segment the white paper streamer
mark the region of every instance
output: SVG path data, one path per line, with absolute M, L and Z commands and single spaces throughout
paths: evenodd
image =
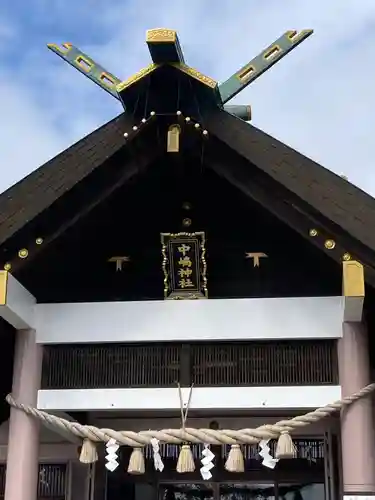
M 261 450 L 259 454 L 262 458 L 262 465 L 268 468 L 273 469 L 274 469 L 279 460 L 280 459 L 273 458 L 270 453 L 270 448 L 268 445 L 269 439 L 267 440 L 262 440 L 259 442 L 259 446 Z
M 153 449 L 153 454 L 154 466 L 155 470 L 162 472 L 164 468 L 164 465 L 161 456 L 159 452 L 160 448 L 159 447 L 159 442 L 156 438 L 152 438 L 150 441 L 151 444 Z
M 40 483 L 49 488 L 49 484 L 46 478 L 46 472 L 45 468 L 42 468 L 39 473 Z
M 104 465 L 109 471 L 113 472 L 119 465 L 117 452 L 119 448 L 119 446 L 115 440 L 114 439 L 110 439 L 106 444 L 106 454 L 105 458 L 108 462 Z
M 310 463 L 312 463 L 310 462 L 316 463 L 316 459 L 312 456 L 312 447 L 310 446 L 308 446 L 306 452 L 307 450 L 307 458 Z M 366 499 L 367 498 L 363 499 L 366 500 Z
M 208 445 L 204 445 L 204 448 L 202 452 L 203 457 L 201 461 L 202 466 L 200 470 L 201 475 L 204 480 L 208 480 L 212 478 L 211 469 L 214 467 L 213 460 L 215 456 L 209 448 Z

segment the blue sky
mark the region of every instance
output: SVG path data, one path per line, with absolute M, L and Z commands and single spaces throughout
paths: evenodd
M 314 28 L 314 35 L 236 98 L 234 102 L 252 105 L 254 124 L 336 172 L 348 176 L 349 180 L 375 195 L 374 150 L 375 80 L 375 0 L 283 0 L 204 0 L 88 0 L 81 2 L 70 0 L 2 0 L 0 7 L 0 105 L 2 116 L 0 123 L 0 162 L 1 166 L 0 191 L 5 189 L 56 154 L 120 112 L 121 108 L 118 102 L 69 66 L 45 47 L 48 42 L 71 42 L 119 77 L 126 78 L 150 61 L 145 41 L 145 31 L 150 28 L 162 27 L 177 28 L 187 63 L 220 81 L 225 79 L 288 29 Z

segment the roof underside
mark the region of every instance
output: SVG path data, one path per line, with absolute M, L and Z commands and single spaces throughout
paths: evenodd
M 346 232 L 369 248 L 375 251 L 375 232 L 369 229 L 375 227 L 375 199 L 343 178 L 337 175 L 262 131 L 225 112 L 218 112 L 207 117 L 205 125 L 210 131 L 238 153 L 308 204 L 319 213 Z
M 375 225 L 375 200 L 350 183 L 258 129 L 224 111 L 218 111 L 203 117 L 203 125 L 209 131 L 208 150 L 217 150 L 218 162 L 221 155 L 222 165 L 217 167 L 221 174 L 251 196 L 255 170 L 259 173 L 261 182 L 266 181 L 271 183 L 272 193 L 278 191 L 278 201 L 287 203 L 298 216 L 305 217 L 309 225 L 323 231 L 326 237 L 334 238 L 346 250 L 374 271 L 375 267 L 375 232 L 371 230 Z M 125 142 L 123 133 L 132 129 L 133 120 L 124 113 L 80 141 L 9 189 L 0 196 L 0 244 L 2 248 L 27 225 L 60 200 L 84 179 L 93 174 L 116 154 L 132 147 L 131 141 Z M 238 176 L 232 168 L 235 162 L 244 165 Z M 233 152 L 236 161 L 223 161 L 229 150 Z M 211 148 L 212 141 L 219 139 Z M 161 146 L 165 149 L 164 140 Z
M 39 253 L 22 261 L 15 256 L 12 266 L 25 263 L 14 275 L 40 302 L 78 302 L 146 300 L 162 300 L 164 296 L 160 233 L 185 231 L 194 232 L 203 230 L 206 235 L 206 254 L 208 258 L 208 292 L 210 298 L 226 298 L 280 296 L 324 296 L 341 295 L 341 266 L 265 208 L 230 183 L 215 171 L 216 158 L 208 151 L 201 160 L 198 148 L 190 148 L 190 152 L 186 152 L 183 163 L 165 151 L 142 171 L 130 179 L 52 242 L 41 244 Z M 269 256 L 257 269 L 245 256 L 245 252 L 260 251 Z M 127 256 L 129 260 L 123 264 L 122 272 L 116 272 L 112 256 Z M 80 185 L 81 193 L 93 185 L 91 178 Z M 190 221 L 187 227 L 183 222 L 187 217 Z M 26 264 L 32 258 L 31 265 Z M 290 261 L 291 251 L 294 255 Z

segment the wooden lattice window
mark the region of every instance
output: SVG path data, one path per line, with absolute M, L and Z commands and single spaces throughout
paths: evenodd
M 66 500 L 67 472 L 67 468 L 66 464 L 39 464 L 39 471 L 38 475 L 39 479 L 38 484 L 38 500 Z M 5 492 L 6 464 L 0 464 L 0 499 L 4 499 Z

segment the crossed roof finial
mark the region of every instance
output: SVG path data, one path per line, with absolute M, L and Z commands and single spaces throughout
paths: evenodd
M 219 108 L 223 108 L 235 115 L 248 120 L 250 119 L 248 106 L 223 106 L 229 101 L 312 34 L 313 30 L 288 31 L 225 81 L 219 85 L 215 80 L 204 75 L 186 64 L 176 31 L 165 28 L 149 29 L 146 34 L 146 40 L 152 60 L 151 64 L 126 80 L 122 81 L 70 43 L 65 43 L 60 46 L 55 44 L 48 44 L 48 48 L 54 52 L 79 71 L 113 96 L 121 101 L 125 110 L 129 101 L 128 89 L 166 65 L 172 67 L 191 78 L 210 88 L 213 95 L 213 99 Z

